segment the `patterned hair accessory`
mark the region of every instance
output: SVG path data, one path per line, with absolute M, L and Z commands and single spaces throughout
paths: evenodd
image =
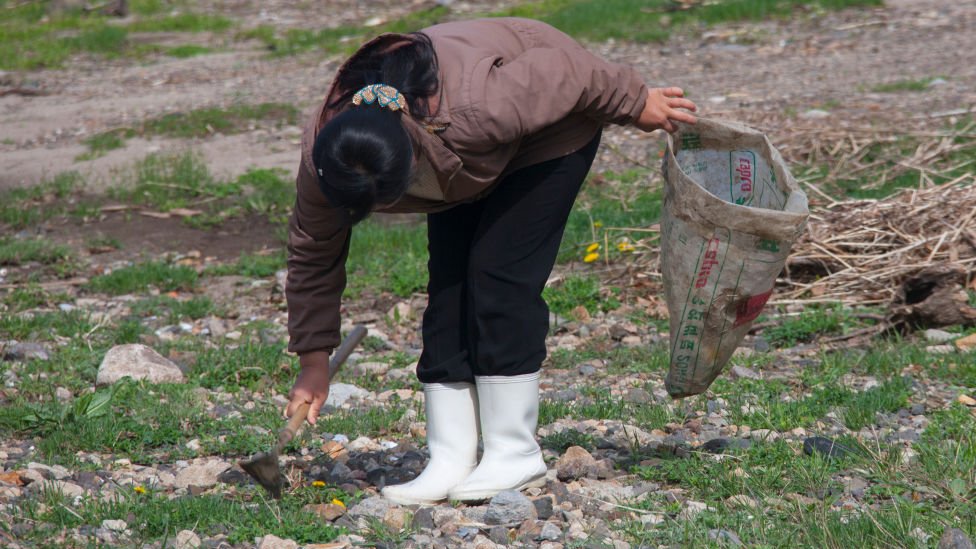
M 406 99 L 398 90 L 391 86 L 383 84 L 373 84 L 364 87 L 354 94 L 351 102 L 355 105 L 378 103 L 379 106 L 388 108 L 393 111 L 403 110 L 405 113 L 407 109 Z

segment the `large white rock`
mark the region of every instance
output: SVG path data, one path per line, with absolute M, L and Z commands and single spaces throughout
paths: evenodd
M 96 385 L 110 385 L 126 377 L 130 377 L 134 380 L 144 380 L 154 383 L 163 383 L 167 382 L 180 383 L 185 381 L 185 377 L 177 365 L 159 354 L 151 348 L 140 344 L 127 344 L 113 347 L 106 354 L 98 370 L 96 380 Z

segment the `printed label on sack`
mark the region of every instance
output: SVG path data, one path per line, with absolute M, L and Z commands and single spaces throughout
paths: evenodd
M 773 290 L 771 289 L 767 292 L 752 296 L 740 302 L 736 311 L 736 319 L 733 325 L 734 328 L 753 321 L 760 315 L 766 303 L 772 294 Z
M 709 305 L 714 298 L 717 282 L 720 277 L 724 260 L 723 241 L 718 236 L 714 236 L 707 241 L 703 241 L 693 281 L 690 288 L 677 333 L 672 334 L 672 366 L 671 377 L 679 386 L 687 380 L 691 369 L 699 361 L 703 351 L 701 347 Z M 708 361 L 712 359 L 711 353 L 706 351 L 704 359 Z
M 730 151 L 730 190 L 732 202 L 738 205 L 750 205 L 753 199 L 756 179 L 756 156 L 754 152 L 743 150 Z

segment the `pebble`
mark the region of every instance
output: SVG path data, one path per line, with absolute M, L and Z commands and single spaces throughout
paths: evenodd
M 757 380 L 761 379 L 761 375 L 754 370 L 744 366 L 738 365 L 734 365 L 731 370 L 732 375 L 736 378 L 743 379 L 748 379 Z
M 198 535 L 192 531 L 188 530 L 183 530 L 178 532 L 175 539 L 171 544 L 172 549 L 197 549 L 201 547 L 202 543 Z
M 947 528 L 938 542 L 938 549 L 975 549 L 973 543 L 962 530 L 955 528 Z
M 179 471 L 175 477 L 174 486 L 177 488 L 182 488 L 186 489 L 193 487 L 206 489 L 216 485 L 221 474 L 232 467 L 230 463 L 219 461 L 208 461 L 203 463 L 191 465 Z
M 845 446 L 835 442 L 828 438 L 816 436 L 804 439 L 803 446 L 803 450 L 806 455 L 812 455 L 816 452 L 825 457 L 839 459 L 847 456 L 853 454 L 853 451 Z
M 127 344 L 113 347 L 106 354 L 98 370 L 96 377 L 96 385 L 103 386 L 115 383 L 126 377 L 130 377 L 134 380 L 145 380 L 151 383 L 181 383 L 185 381 L 184 375 L 177 365 L 162 356 L 151 348 L 140 344 Z
M 828 111 L 820 109 L 811 109 L 799 114 L 799 117 L 805 119 L 821 119 L 826 118 L 831 116 L 831 113 Z
M 544 522 L 540 531 L 535 539 L 539 541 L 558 541 L 562 536 L 562 529 L 557 525 L 551 522 Z
M 694 518 L 699 514 L 707 510 L 707 505 L 702 502 L 688 500 L 684 502 L 681 510 L 678 515 L 678 518 L 682 520 L 690 520 Z
M 3 348 L 3 360 L 12 361 L 45 360 L 45 361 L 50 359 L 49 353 L 45 346 L 39 343 L 27 342 L 22 343 L 17 343 Z
M 531 501 L 524 495 L 516 491 L 511 490 L 502 492 L 491 498 L 485 517 L 485 523 L 492 525 L 519 523 L 528 519 L 536 519 L 537 515 L 535 507 Z
M 592 474 L 596 467 L 596 459 L 585 449 L 578 446 L 570 446 L 556 463 L 557 477 L 560 481 L 574 480 L 582 478 Z
M 723 529 L 712 529 L 708 531 L 708 536 L 709 540 L 718 542 L 729 546 L 738 547 L 743 545 L 743 543 L 735 532 Z
M 382 519 L 385 517 L 388 511 L 397 505 L 381 496 L 373 496 L 362 500 L 348 510 L 349 516 L 354 518 L 363 517 L 368 517 Z
M 57 387 L 55 391 L 55 397 L 59 400 L 63 400 L 61 401 L 72 399 L 73 395 L 70 390 L 63 387 Z
M 283 539 L 273 535 L 269 534 L 260 539 L 257 545 L 258 549 L 298 549 L 299 546 L 297 542 L 289 539 Z
M 533 500 L 533 504 L 536 510 L 537 517 L 541 520 L 548 520 L 553 514 L 553 506 L 551 497 L 543 497 Z
M 354 385 L 342 383 L 332 383 L 329 388 L 329 394 L 325 403 L 327 406 L 340 407 L 352 399 L 362 399 L 369 396 L 369 392 L 361 388 Z
M 101 526 L 103 528 L 114 532 L 121 533 L 125 531 L 128 527 L 127 523 L 123 520 L 116 520 L 108 519 L 102 521 Z
M 923 334 L 926 340 L 935 343 L 943 343 L 951 341 L 955 339 L 956 335 L 939 329 L 926 329 Z
M 385 374 L 389 371 L 389 364 L 380 362 L 363 362 L 354 366 L 352 370 L 355 375 L 364 376 L 381 376 Z

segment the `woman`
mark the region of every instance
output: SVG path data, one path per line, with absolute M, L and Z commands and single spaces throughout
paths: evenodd
M 299 354 L 301 368 L 285 413 L 289 416 L 303 401 L 312 404 L 307 419 L 313 425 L 329 391 L 328 356 L 339 341 L 339 313 L 351 227 L 372 212 L 427 212 L 429 245 L 429 302 L 423 318 L 423 351 L 416 371 L 424 387 L 430 462 L 413 482 L 384 488 L 383 495 L 401 504 L 428 504 L 446 500 L 481 500 L 502 491 L 543 485 L 546 469 L 535 435 L 538 411 L 539 369 L 544 358 L 549 311 L 540 294 L 552 269 L 569 212 L 594 158 L 603 123 L 632 124 L 645 131 L 675 130 L 674 121 L 695 123 L 694 115 L 677 109 L 696 110 L 679 88 L 649 89 L 634 69 L 601 60 L 560 31 L 537 21 L 509 18 L 441 24 L 410 35 L 386 34 L 367 43 L 341 67 L 324 102 L 306 127 L 297 184 L 299 192 L 290 225 L 287 293 L 291 350 Z M 479 427 L 484 451 L 477 462 Z

